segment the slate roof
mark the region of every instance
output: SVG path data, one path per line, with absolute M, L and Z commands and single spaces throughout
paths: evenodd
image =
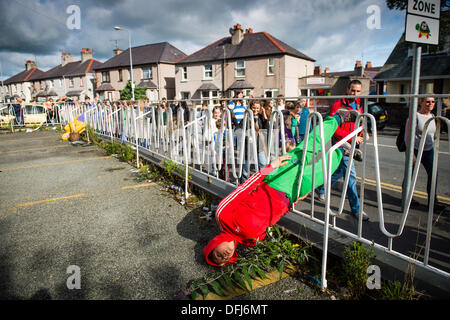
M 115 91 L 114 87 L 109 83 L 104 83 L 100 85 L 96 90 L 97 91 Z
M 412 71 L 412 56 L 408 57 L 408 43 L 404 41 L 404 34 L 402 36 L 393 50 L 380 71 L 374 78 L 375 81 L 396 80 L 407 80 L 411 79 Z M 420 78 L 450 78 L 450 54 L 435 54 L 433 55 L 422 55 L 421 59 Z
M 157 87 L 155 83 L 154 83 L 150 80 L 144 80 L 142 81 L 136 86 L 141 87 L 146 87 L 150 89 L 156 89 Z
M 228 90 L 245 89 L 253 89 L 254 87 L 253 85 L 248 82 L 244 80 L 236 80 L 228 89 Z
M 87 60 L 83 63 L 79 63 L 76 67 L 70 70 L 65 76 L 80 76 L 84 75 L 88 73 L 94 73 L 94 69 L 101 66 L 103 64 L 99 61 L 94 59 L 91 59 Z
M 37 77 L 32 80 L 42 80 L 58 78 L 74 76 L 79 76 L 84 75 L 89 72 L 94 72 L 93 67 L 94 65 L 98 66 L 102 63 L 94 59 L 90 59 L 82 63 L 79 61 L 70 62 L 63 66 L 61 64 L 51 69 Z
M 133 66 L 158 63 L 174 63 L 187 55 L 167 42 L 163 42 L 161 43 L 151 44 L 142 46 L 132 47 L 132 58 Z M 106 61 L 100 66 L 93 69 L 100 70 L 111 69 L 121 67 L 130 67 L 129 54 L 129 47 L 128 49 Z
M 11 77 L 4 81 L 5 86 L 6 85 L 16 83 L 20 83 L 33 80 L 37 77 L 44 73 L 45 72 L 37 68 L 33 68 L 30 70 L 25 70 Z
M 245 34 L 243 40 L 237 45 L 232 45 L 231 36 L 222 38 L 190 55 L 183 58 L 177 61 L 177 64 L 197 63 L 198 62 L 216 61 L 226 59 L 235 59 L 262 56 L 285 54 L 315 62 L 315 60 L 278 39 L 265 32 L 258 32 L 256 33 L 249 33 Z

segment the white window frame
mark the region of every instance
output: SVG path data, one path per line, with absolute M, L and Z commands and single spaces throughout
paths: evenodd
M 273 88 L 269 89 L 265 89 L 264 92 L 264 97 L 269 98 L 276 98 L 276 97 L 279 93 L 279 89 L 276 89 Z M 271 92 L 271 97 L 269 97 L 267 96 L 267 92 Z
M 208 105 L 218 105 L 220 96 L 219 95 L 219 90 L 205 90 L 201 92 L 201 100 L 204 101 L 208 101 Z M 207 93 L 206 95 L 204 94 Z
M 235 63 L 235 77 L 240 78 L 245 78 L 246 74 L 246 64 L 245 60 L 237 60 Z M 239 75 L 238 73 L 239 71 L 243 71 L 243 75 Z M 238 63 L 241 62 L 243 63 L 243 66 L 238 66 Z
M 213 78 L 213 65 L 211 64 L 207 64 L 209 65 L 204 65 L 203 68 L 203 80 L 212 80 Z M 207 70 L 206 66 L 210 66 L 211 67 L 210 70 Z M 211 76 L 208 76 L 207 73 L 211 73 Z
M 103 71 L 102 74 L 102 83 L 110 83 L 110 75 L 109 71 Z M 107 82 L 106 80 L 107 78 Z M 105 76 L 106 75 L 108 76 Z
M 181 91 L 180 94 L 180 100 L 189 100 L 191 95 L 189 91 Z
M 63 86 L 63 82 L 62 79 L 59 79 L 59 87 L 62 87 Z
M 181 81 L 186 81 L 188 80 L 187 67 L 188 66 L 183 66 L 185 67 L 181 67 Z
M 142 69 L 143 75 L 143 79 L 153 79 L 153 75 L 152 68 L 150 67 L 143 67 Z M 150 73 L 150 77 L 146 77 L 146 71 L 148 74 L 148 72 Z
M 75 86 L 75 82 L 73 77 L 70 77 L 69 80 L 69 88 L 73 88 Z
M 270 76 L 275 75 L 275 58 L 271 57 L 269 57 L 267 61 L 267 75 Z M 270 72 L 270 70 L 272 67 L 272 72 Z M 271 61 L 272 59 L 272 64 L 270 63 Z

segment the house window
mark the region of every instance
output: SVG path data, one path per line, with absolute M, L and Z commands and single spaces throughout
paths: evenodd
M 268 58 L 267 73 L 267 75 L 274 75 L 275 64 L 274 59 L 275 58 Z
M 121 69 L 118 70 L 119 78 L 119 82 L 122 82 L 123 80 L 123 70 Z
M 204 80 L 211 80 L 213 77 L 212 65 L 205 65 L 204 68 Z
M 238 60 L 237 62 L 236 60 L 235 76 L 238 77 L 245 77 L 245 61 L 243 60 Z
M 46 82 L 42 81 L 40 83 L 40 89 L 43 90 L 41 89 L 45 88 L 45 83 Z
M 109 83 L 110 81 L 110 76 L 109 71 L 104 71 L 106 72 L 102 72 L 102 76 L 103 82 L 105 82 Z
M 69 78 L 69 87 L 74 87 L 74 78 L 70 77 L 72 78 Z
M 217 105 L 219 104 L 218 97 L 218 91 L 216 90 L 204 90 L 206 91 L 202 91 L 201 94 L 202 101 L 208 101 L 208 104 L 211 105 Z
M 186 66 L 181 68 L 182 72 L 181 80 L 183 81 L 187 81 L 187 68 Z
M 146 79 L 152 79 L 152 68 L 150 67 L 145 68 L 141 69 L 143 70 L 143 78 Z
M 84 86 L 83 85 L 83 79 L 84 78 L 80 77 L 80 87 Z
M 189 100 L 190 98 L 190 92 L 180 92 L 180 99 L 183 100 Z
M 277 89 L 267 89 L 265 90 L 264 91 L 264 96 L 267 98 L 272 98 L 277 96 L 279 92 L 279 90 Z
M 63 85 L 62 79 L 59 79 L 59 87 L 62 87 Z
M 54 86 L 54 80 L 49 80 L 48 83 L 49 88 L 53 88 Z

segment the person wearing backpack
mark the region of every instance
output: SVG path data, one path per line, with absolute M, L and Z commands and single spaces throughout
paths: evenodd
M 415 134 L 413 160 L 413 165 L 415 165 L 417 155 L 420 142 L 421 141 L 425 123 L 430 119 L 433 118 L 433 114 L 431 113 L 435 106 L 435 97 L 427 97 L 419 99 L 419 109 L 417 113 L 417 122 Z M 435 121 L 431 121 L 429 125 L 422 156 L 421 159 L 421 163 L 425 168 L 427 175 L 427 188 L 428 200 L 427 204 L 429 207 L 430 201 L 430 197 L 432 178 L 432 174 L 434 154 L 434 137 L 436 130 L 436 126 Z M 437 201 L 437 176 L 436 178 L 436 184 L 434 206 L 435 212 L 443 211 L 446 207 Z M 405 150 L 409 143 L 409 133 L 406 131 L 404 136 Z M 405 189 L 406 177 L 403 180 L 402 188 Z M 408 128 L 409 124 L 409 118 L 406 122 L 405 128 Z M 417 203 L 415 200 L 411 203 Z

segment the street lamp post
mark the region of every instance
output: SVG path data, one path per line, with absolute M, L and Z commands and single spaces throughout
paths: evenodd
M 0 73 L 1 83 L 1 87 L 2 95 L 1 93 L 2 101 L 3 102 L 5 102 L 4 93 L 4 83 L 3 81 L 2 68 L 0 63 Z
M 123 30 L 128 32 L 129 40 L 129 46 L 130 64 L 130 78 L 131 82 L 132 98 L 133 102 L 135 99 L 134 89 L 133 74 L 132 56 L 131 47 L 131 34 L 129 30 L 122 27 L 116 26 L 113 28 L 116 30 Z

